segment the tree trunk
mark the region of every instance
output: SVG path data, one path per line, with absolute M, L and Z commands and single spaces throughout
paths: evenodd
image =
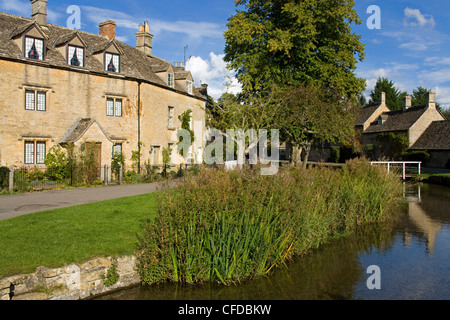
M 302 166 L 305 170 L 307 167 L 307 165 L 311 150 L 312 146 L 311 144 L 310 144 L 305 147 L 305 156 L 303 160 L 303 164 Z
M 298 167 L 301 163 L 301 155 L 303 148 L 298 146 L 292 146 L 290 147 L 291 161 L 291 165 Z

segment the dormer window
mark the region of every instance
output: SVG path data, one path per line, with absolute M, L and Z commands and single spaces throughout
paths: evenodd
M 84 59 L 85 55 L 84 51 L 85 49 L 81 47 L 69 45 L 68 48 L 68 52 L 67 56 L 68 60 L 68 64 L 72 66 L 84 67 Z
M 120 55 L 112 53 L 105 53 L 105 70 L 109 72 L 113 72 L 118 73 L 120 72 Z
M 174 88 L 174 74 L 172 73 L 168 73 L 168 86 L 172 88 Z
M 25 49 L 24 51 L 25 57 L 32 59 L 39 60 L 44 60 L 44 43 L 43 39 L 41 39 L 30 37 L 26 36 L 28 37 L 25 37 Z
M 188 93 L 188 94 L 192 94 L 193 92 L 193 88 L 192 81 L 188 80 L 186 80 L 186 89 Z

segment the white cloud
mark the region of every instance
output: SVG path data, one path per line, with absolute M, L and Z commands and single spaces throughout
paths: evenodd
M 176 21 L 166 21 L 155 19 L 149 21 L 151 33 L 155 35 L 161 34 L 163 32 L 169 32 L 186 34 L 193 39 L 197 39 L 205 37 L 212 38 L 223 37 L 223 32 L 222 27 L 218 24 L 206 22 Z M 135 18 L 123 12 L 89 6 L 81 6 L 83 16 L 86 16 L 88 20 L 97 24 L 110 19 L 115 21 L 118 27 L 123 27 L 137 31 L 139 24 L 143 24 L 145 20 L 150 20 L 142 17 Z
M 436 23 L 433 16 L 431 15 L 426 14 L 422 14 L 420 10 L 418 9 L 412 9 L 407 7 L 406 9 L 405 7 L 404 13 L 405 17 L 403 22 L 405 26 L 414 26 L 412 27 L 418 26 L 424 28 L 434 28 L 436 25 Z
M 437 87 L 433 90 L 436 92 L 436 101 L 445 109 L 446 109 L 450 108 L 450 87 Z
M 434 83 L 440 83 L 449 82 L 450 80 L 450 68 L 443 68 L 441 69 L 425 73 L 422 76 L 424 79 Z
M 23 2 L 19 0 L 13 0 L 15 1 L 7 0 L 0 0 L 0 8 L 4 11 L 11 11 L 25 17 L 31 17 L 31 5 L 30 1 L 25 1 Z
M 197 86 L 201 83 L 204 83 L 208 84 L 208 94 L 216 100 L 224 93 L 228 92 L 236 94 L 241 91 L 241 87 L 234 76 L 232 72 L 227 69 L 226 63 L 223 59 L 225 55 L 221 54 L 217 55 L 211 51 L 208 61 L 200 57 L 191 57 L 186 64 L 186 69 L 190 71 L 192 74 Z

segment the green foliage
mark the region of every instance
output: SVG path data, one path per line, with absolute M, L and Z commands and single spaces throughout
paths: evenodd
M 184 112 L 178 117 L 181 123 L 181 128 L 184 130 L 188 131 L 190 135 L 190 143 L 187 143 L 189 142 L 183 140 L 181 136 L 180 135 L 180 139 L 178 143 L 178 150 L 179 154 L 183 156 L 188 156 L 183 154 L 184 151 L 194 143 L 194 141 L 195 137 L 194 132 L 191 128 L 192 110 L 189 109 Z
M 349 99 L 343 99 L 339 91 L 315 88 L 310 86 L 301 85 L 291 88 L 279 96 L 280 105 L 277 116 L 276 122 L 276 126 L 281 129 L 282 133 L 292 146 L 303 148 L 306 152 L 303 162 L 305 168 L 311 148 L 317 143 L 339 143 L 354 135 L 354 118 L 355 106 Z
M 138 145 L 138 150 L 133 150 L 132 153 L 131 157 L 132 165 L 133 170 L 138 171 L 139 171 L 140 163 L 142 156 L 142 155 L 141 151 L 144 146 L 143 142 L 140 142 Z
M 145 223 L 138 242 L 137 263 L 139 273 L 144 283 L 151 284 L 169 281 L 188 283 L 200 283 L 211 281 L 227 284 L 267 274 L 296 255 L 304 254 L 326 242 L 331 238 L 343 236 L 358 226 L 388 219 L 390 210 L 401 194 L 401 182 L 395 176 L 386 174 L 385 169 L 371 165 L 365 160 L 355 160 L 347 163 L 341 171 L 323 168 L 304 170 L 283 168 L 277 176 L 261 176 L 258 168 L 231 171 L 207 169 L 202 169 L 197 177 L 185 180 L 174 188 L 158 194 L 158 214 L 156 218 Z
M 430 158 L 430 154 L 426 151 L 410 151 L 403 153 L 401 158 L 405 161 L 421 161 L 422 163 L 426 163 Z
M 339 162 L 340 156 L 340 151 L 341 151 L 340 147 L 336 146 L 332 146 L 330 149 L 330 162 L 337 163 Z
M 9 177 L 10 169 L 7 167 L 0 167 L 0 190 L 3 189 L 5 189 L 9 187 Z
M 117 271 L 117 267 L 113 264 L 110 268 L 108 268 L 106 275 L 101 275 L 101 278 L 104 279 L 104 283 L 106 287 L 112 286 L 112 285 L 116 284 L 119 279 L 119 275 Z
M 113 156 L 111 163 L 111 167 L 112 173 L 116 175 L 118 177 L 120 172 L 120 168 L 122 165 L 122 169 L 125 163 L 125 155 L 121 152 L 116 152 Z
M 226 45 L 225 50 L 225 61 L 229 63 L 230 68 L 237 71 L 237 78 L 242 85 L 244 93 L 266 91 L 274 86 L 293 86 L 304 83 L 335 88 L 342 92 L 346 97 L 353 97 L 365 89 L 365 81 L 355 76 L 357 60 L 362 61 L 365 57 L 361 36 L 352 33 L 351 24 L 362 24 L 354 8 L 354 1 L 331 1 L 311 0 L 307 1 L 281 0 L 262 1 L 236 0 L 235 4 L 246 8 L 239 10 L 229 20 L 225 34 Z
M 50 180 L 60 181 L 69 177 L 70 173 L 70 169 L 71 161 L 69 155 L 58 145 L 56 145 L 50 148 L 48 153 L 44 162 L 46 166 L 46 170 L 45 175 Z
M 369 104 L 381 104 L 381 93 L 385 91 L 386 97 L 386 105 L 392 110 L 401 110 L 404 104 L 403 99 L 407 94 L 406 92 L 402 92 L 396 88 L 394 82 L 384 77 L 380 77 L 377 81 L 374 90 L 371 91 Z
M 380 145 L 382 155 L 392 160 L 396 160 L 401 159 L 402 155 L 408 151 L 409 145 L 408 138 L 404 135 L 391 132 L 381 133 L 377 135 L 377 139 Z

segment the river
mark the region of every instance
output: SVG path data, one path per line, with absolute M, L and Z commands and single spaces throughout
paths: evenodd
M 194 286 L 170 284 L 148 287 L 138 286 L 96 298 L 100 300 L 343 300 L 438 300 L 450 298 L 450 188 L 425 184 L 404 184 L 405 201 L 394 222 L 362 228 L 350 236 L 332 242 L 305 256 L 297 258 L 288 264 L 288 268 L 278 269 L 269 276 L 247 281 L 235 286 L 225 286 L 213 284 L 198 285 Z

